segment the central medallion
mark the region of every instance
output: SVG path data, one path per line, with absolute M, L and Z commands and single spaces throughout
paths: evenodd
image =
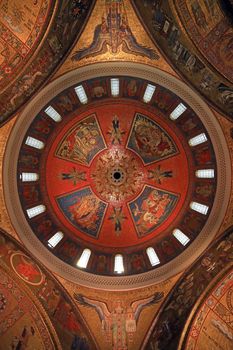
M 103 200 L 110 203 L 118 203 L 131 200 L 137 196 L 142 191 L 145 175 L 144 177 L 143 164 L 140 158 L 133 152 L 119 147 L 115 148 L 114 147 L 110 149 L 102 151 L 95 159 L 91 167 L 92 187 L 97 196 Z

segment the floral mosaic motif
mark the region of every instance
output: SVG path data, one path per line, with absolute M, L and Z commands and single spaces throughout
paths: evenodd
M 129 208 L 131 213 L 132 218 L 134 222 L 136 230 L 139 236 L 144 236 L 150 233 L 154 230 L 166 220 L 171 214 L 176 204 L 178 199 L 178 195 L 173 194 L 147 186 L 146 185 L 141 195 L 134 201 L 129 204 Z
M 92 115 L 77 123 L 65 136 L 57 148 L 56 152 L 56 156 L 63 159 L 72 161 L 87 165 L 89 165 L 91 161 L 98 152 L 105 148 L 105 144 L 97 121 L 95 116 Z
M 96 193 L 104 200 L 112 203 L 116 202 L 118 203 L 136 196 L 142 188 L 143 180 L 144 176 L 141 161 L 132 152 L 119 149 L 111 149 L 105 152 L 100 155 L 91 176 L 92 177 Z
M 94 195 L 90 188 L 85 188 L 74 192 L 57 198 L 57 202 L 60 208 L 67 219 L 77 228 L 81 231 L 93 237 L 97 238 L 105 212 L 107 205 L 99 199 Z
M 101 19 L 101 23 L 95 27 L 93 40 L 89 47 L 83 48 L 75 52 L 76 53 L 72 56 L 72 60 L 77 60 L 81 59 L 85 57 L 95 56 L 99 54 L 102 54 L 110 50 L 112 54 L 116 54 L 120 49 L 125 52 L 147 57 L 151 59 L 158 59 L 159 57 L 153 49 L 144 46 L 138 43 L 129 26 L 126 9 L 125 10 L 124 0 L 105 0 L 105 8 L 106 10 Z
M 134 120 L 131 133 L 128 141 L 127 148 L 131 149 L 137 153 L 142 159 L 145 164 L 148 164 L 168 157 L 177 154 L 177 149 L 175 144 L 173 141 L 163 129 L 158 124 L 147 117 L 138 113 L 137 113 Z
M 122 143 L 122 139 L 126 132 L 120 128 L 120 122 L 117 116 L 118 115 L 115 115 L 112 120 L 112 125 L 107 133 L 110 137 L 110 140 L 112 145 L 121 145 Z
M 43 281 L 44 278 L 42 273 L 38 265 L 37 265 L 27 256 L 23 254 L 19 253 L 15 253 L 13 254 L 12 254 L 10 259 L 12 268 L 15 272 L 21 279 L 29 284 L 36 285 L 40 285 Z

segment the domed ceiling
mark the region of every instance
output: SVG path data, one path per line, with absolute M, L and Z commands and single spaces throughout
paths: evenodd
M 198 117 L 188 105 L 177 121 L 171 119 L 175 108 L 184 106 L 184 101 L 170 91 L 158 85 L 152 99 L 148 105 L 142 102 L 146 88 L 152 86 L 151 82 L 126 76 L 101 78 L 81 82 L 79 86 L 87 92 L 88 106 L 82 107 L 75 92 L 76 86 L 72 86 L 43 107 L 26 132 L 19 156 L 18 171 L 18 185 L 21 202 L 28 222 L 39 239 L 46 245 L 56 232 L 61 232 L 65 235 L 52 251 L 63 260 L 73 265 L 77 263 L 83 249 L 89 248 L 92 253 L 86 270 L 98 274 L 114 274 L 114 255 L 118 253 L 123 254 L 125 270 L 123 274 L 132 274 L 144 272 L 152 267 L 146 253 L 147 247 L 153 247 L 158 256 L 157 264 L 162 265 L 176 256 L 191 242 L 204 226 L 210 212 L 215 192 L 216 176 L 215 159 L 212 145 L 208 133 Z M 119 96 L 113 99 L 110 82 L 114 83 L 119 82 Z M 31 208 L 39 208 L 40 204 L 45 206 L 43 213 L 31 217 Z M 191 208 L 191 203 L 203 204 L 204 212 L 199 213 Z M 185 233 L 183 244 L 173 235 L 178 229 Z M 31 181 L 26 177 L 35 173 L 39 180 Z M 29 141 L 33 139 L 43 143 L 39 148 Z M 201 137 L 196 146 L 189 145 L 197 137 Z M 199 169 L 204 174 L 210 172 L 206 176 L 198 175 Z M 53 120 L 56 111 L 58 120 Z M 53 108 L 51 116 L 49 108 Z
M 170 90 L 159 76 L 157 80 L 137 77 L 137 68 L 134 75 L 107 75 L 86 80 L 81 80 L 82 73 L 78 73 L 78 81 L 71 72 L 69 77 L 61 78 L 70 83 L 65 90 L 63 82 L 57 91 L 52 88 L 52 99 L 47 96 L 44 104 L 39 97 L 37 113 L 30 111 L 31 121 L 27 120 L 27 126 L 22 135 L 18 156 L 17 177 L 17 191 L 27 224 L 44 246 L 49 256 L 54 255 L 74 269 L 75 273 L 79 270 L 100 276 L 111 276 L 120 283 L 120 276 L 134 275 L 138 277 L 146 272 L 160 270 L 163 266 L 169 270 L 168 262 L 172 262 L 190 247 L 203 230 L 207 233 L 213 206 L 218 178 L 214 148 L 203 118 L 204 110 L 200 118 L 191 101 L 182 98 L 182 88 L 178 89 L 180 96 Z M 174 82 L 171 86 L 176 90 L 176 86 Z M 115 70 L 119 72 L 119 65 Z M 159 78 L 163 84 L 159 85 Z
M 232 102 L 232 81 L 226 71 L 232 65 L 229 60 L 224 64 L 225 58 L 230 56 L 221 43 L 231 48 L 231 31 L 222 15 L 218 1 L 180 1 L 82 0 L 82 1 L 53 1 L 32 49 L 18 68 L 11 72 L 6 68 L 6 83 L 11 84 L 1 97 L 1 120 L 5 123 L 35 92 L 34 97 L 17 116 L 1 128 L 1 156 L 3 160 L 3 190 L 0 194 L 1 210 L 0 219 L 2 227 L 22 242 L 31 254 L 13 250 L 4 239 L 2 247 L 4 259 L 12 265 L 12 273 L 27 286 L 31 286 L 55 327 L 63 347 L 83 347 L 89 337 L 78 312 L 75 319 L 81 322 L 80 332 L 67 303 L 73 298 L 93 334 L 100 349 L 115 347 L 132 349 L 176 347 L 189 313 L 205 287 L 230 260 L 231 243 L 219 241 L 215 250 L 207 250 L 208 245 L 232 223 L 231 172 L 232 164 L 228 151 L 232 146 L 231 132 Z M 21 24 L 29 27 L 36 6 L 43 3 L 29 0 L 30 10 L 14 1 L 0 1 L 3 22 L 5 13 L 13 18 L 13 3 L 27 14 Z M 65 289 L 54 287 L 42 265 L 57 277 Z M 200 95 L 217 107 L 222 115 L 204 102 Z M 50 84 L 40 91 L 37 90 L 50 75 Z M 59 63 L 63 62 L 55 75 L 51 76 Z M 205 42 L 211 45 L 211 51 L 205 49 Z M 39 284 L 34 286 L 30 282 L 39 279 Z M 12 58 L 5 55 L 4 64 Z M 17 25 L 12 32 L 17 37 Z M 218 28 L 222 29 L 216 42 Z M 42 282 L 40 271 L 46 276 Z M 195 319 L 190 326 L 195 330 Z M 58 298 L 64 293 L 64 302 Z M 205 256 L 195 260 L 205 251 Z M 66 56 L 72 44 L 73 50 Z M 192 89 L 183 83 L 185 79 Z M 143 28 L 148 26 L 148 35 Z

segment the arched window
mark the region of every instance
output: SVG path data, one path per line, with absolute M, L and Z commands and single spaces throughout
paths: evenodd
M 170 115 L 170 119 L 175 120 L 179 118 L 181 114 L 183 114 L 187 108 L 184 104 L 180 103 L 171 113 Z
M 20 174 L 20 178 L 22 181 L 23 182 L 33 182 L 38 180 L 39 179 L 39 175 L 36 173 L 30 173 L 24 172 Z
M 151 84 L 147 84 L 147 86 L 143 97 L 143 101 L 146 103 L 149 103 L 151 100 L 153 95 L 156 88 L 155 86 Z
M 55 233 L 48 241 L 48 246 L 52 248 L 53 248 L 62 240 L 64 236 L 63 232 L 59 231 Z
M 111 93 L 113 97 L 115 97 L 119 96 L 119 79 L 117 78 L 112 78 L 111 81 Z
M 154 266 L 160 264 L 160 261 L 153 247 L 148 247 L 146 250 L 146 252 L 150 261 L 151 265 Z
M 61 115 L 51 106 L 49 106 L 45 109 L 45 113 L 52 119 L 56 122 L 60 122 L 62 119 Z
M 184 246 L 191 240 L 180 230 L 178 229 L 175 229 L 172 233 L 177 240 Z
M 86 268 L 91 255 L 91 250 L 89 249 L 84 249 L 81 256 L 78 261 L 77 264 L 78 267 L 82 268 Z
M 41 204 L 41 205 L 36 206 L 29 209 L 27 209 L 27 214 L 29 218 L 32 218 L 44 212 L 46 209 L 45 205 Z
M 29 136 L 28 136 L 25 142 L 25 144 L 31 147 L 38 149 L 43 149 L 44 147 L 44 142 L 41 141 L 33 137 Z
M 193 209 L 193 210 L 205 215 L 207 214 L 209 207 L 203 204 L 201 204 L 197 202 L 191 202 L 190 204 L 190 208 Z
M 124 271 L 123 256 L 121 254 L 117 254 L 116 256 L 115 254 L 114 270 L 114 272 L 118 273 L 119 274 L 123 273 Z
M 207 137 L 206 137 L 205 133 L 202 133 L 190 139 L 188 143 L 189 143 L 189 145 L 193 147 L 194 146 L 198 145 L 207 141 Z
M 201 178 L 214 178 L 214 169 L 198 169 L 200 170 L 196 170 L 195 175 L 196 173 L 196 177 Z
M 82 85 L 78 85 L 80 86 L 75 87 L 75 91 L 80 101 L 80 103 L 85 104 L 88 102 L 88 99 L 85 91 Z

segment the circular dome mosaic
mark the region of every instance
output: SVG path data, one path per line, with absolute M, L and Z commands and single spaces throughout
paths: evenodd
M 119 280 L 119 276 L 140 275 L 163 267 L 183 253 L 201 233 L 211 214 L 217 187 L 217 172 L 214 148 L 206 127 L 192 107 L 174 92 L 154 81 L 129 75 L 114 74 L 85 80 L 80 80 L 57 94 L 43 105 L 28 124 L 20 143 L 17 166 L 17 189 L 24 217 L 31 230 L 50 253 L 77 270 L 101 276 L 111 276 Z

